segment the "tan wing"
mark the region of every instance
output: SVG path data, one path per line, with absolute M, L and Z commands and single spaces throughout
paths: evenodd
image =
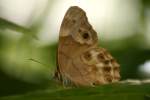
M 74 7 L 70 7 L 68 11 L 66 13 L 62 22 L 59 35 L 61 37 L 71 36 L 73 39 L 74 40 L 81 44 L 95 45 L 99 43 L 98 42 L 97 34 L 93 29 L 91 25 L 90 25 L 86 16 L 86 13 L 80 8 L 76 6 L 72 6 Z M 85 41 L 86 39 L 86 43 Z
M 80 8 L 75 6 L 70 8 L 69 8 L 63 20 L 60 30 L 59 42 L 58 49 L 58 53 L 57 57 L 58 67 L 56 72 L 56 76 L 64 85 L 73 84 L 77 86 L 91 86 L 101 84 L 105 84 L 118 81 L 120 78 L 119 70 L 119 66 L 117 62 L 115 60 L 106 50 L 102 48 L 98 48 L 98 41 L 97 34 L 89 23 L 88 21 L 85 12 Z
M 120 73 L 119 75 L 120 70 L 119 67 L 120 67 L 118 63 L 116 61 L 110 54 L 106 49 L 102 48 L 94 48 L 90 50 L 83 53 L 81 57 L 81 61 L 86 65 L 84 66 L 89 65 L 89 67 L 87 69 L 89 72 L 87 79 L 92 82 L 92 84 L 96 85 L 101 84 L 105 84 L 109 83 L 116 82 L 120 79 Z M 94 77 L 91 77 L 92 76 Z

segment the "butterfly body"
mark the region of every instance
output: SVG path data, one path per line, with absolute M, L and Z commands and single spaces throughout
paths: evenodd
M 56 77 L 65 85 L 74 84 L 72 85 L 81 86 L 92 86 L 101 84 L 105 84 L 109 83 L 116 82 L 120 79 L 119 69 L 119 65 L 106 49 L 98 47 L 98 39 L 97 34 L 89 23 L 85 13 L 81 8 L 74 6 L 70 8 L 69 8 L 63 20 L 60 30 L 59 42 L 57 59 L 58 65 L 56 73 Z

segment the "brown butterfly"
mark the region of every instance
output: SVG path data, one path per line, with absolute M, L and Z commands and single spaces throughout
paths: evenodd
M 55 72 L 55 77 L 59 80 L 65 85 L 86 86 L 92 86 L 101 84 L 105 84 L 109 83 L 116 82 L 120 79 L 120 76 L 119 71 L 120 73 L 119 65 L 106 49 L 98 47 L 98 39 L 97 34 L 89 23 L 85 12 L 80 8 L 76 6 L 71 6 L 65 15 L 60 29 L 59 38 L 57 61 L 58 64 L 56 74 Z

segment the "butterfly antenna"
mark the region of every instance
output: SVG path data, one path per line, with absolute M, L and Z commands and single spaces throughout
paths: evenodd
M 32 58 L 28 59 L 26 59 L 37 63 L 38 63 L 44 66 L 48 66 L 46 64 L 42 63 L 39 61 Z

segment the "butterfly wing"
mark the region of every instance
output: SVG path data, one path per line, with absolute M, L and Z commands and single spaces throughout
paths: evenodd
M 119 70 L 119 65 L 115 60 L 106 50 L 102 48 L 98 48 L 98 41 L 97 34 L 89 23 L 88 21 L 85 12 L 80 8 L 75 6 L 70 8 L 69 8 L 63 20 L 60 30 L 59 42 L 58 49 L 58 53 L 57 57 L 58 65 L 56 73 L 56 76 L 64 85 L 73 84 L 77 86 L 87 86 L 91 85 L 91 86 L 99 84 L 104 84 L 118 81 L 120 77 Z
M 86 79 L 90 79 L 87 81 L 90 81 L 92 85 L 105 84 L 115 82 L 117 82 L 120 78 L 120 73 L 119 75 L 120 70 L 119 69 L 119 65 L 116 61 L 110 54 L 106 49 L 102 48 L 93 48 L 85 52 L 81 55 L 81 60 L 79 60 L 83 62 L 85 67 L 88 72 L 88 74 L 86 75 L 84 75 Z M 88 68 L 87 66 L 88 64 Z

